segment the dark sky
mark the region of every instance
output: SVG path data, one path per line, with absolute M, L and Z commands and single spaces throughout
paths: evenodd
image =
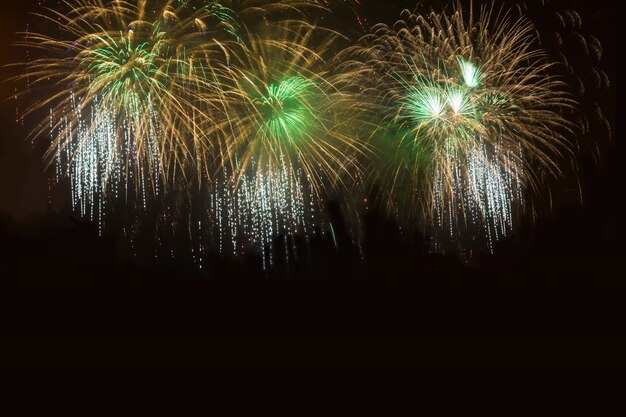
M 9 82 L 1 82 L 0 87 L 1 107 L 2 139 L 0 147 L 0 215 L 9 216 L 19 221 L 39 214 L 46 209 L 47 199 L 47 182 L 42 163 L 37 151 L 41 152 L 41 148 L 36 149 L 24 139 L 28 133 L 28 129 L 15 125 L 16 106 L 14 100 L 7 100 L 15 90 L 16 84 Z M 0 47 L 2 52 L 0 56 L 0 77 L 3 81 L 14 73 L 13 69 L 5 66 L 23 60 L 25 54 L 13 44 L 20 39 L 16 33 L 25 30 L 27 21 L 27 10 L 31 9 L 30 5 L 36 2 L 24 1 L 26 2 L 12 2 L 6 6 L 6 11 L 0 17 L 1 21 L 0 32 Z
M 185 269 L 138 265 L 120 248 L 124 245 L 114 233 L 99 239 L 93 226 L 72 217 L 62 190 L 56 190 L 50 207 L 48 177 L 42 160 L 45 144 L 27 141 L 29 123 L 16 125 L 14 100 L 2 100 L 0 107 L 0 243 L 3 247 L 0 280 L 0 310 L 24 318 L 14 326 L 18 334 L 24 325 L 37 329 L 45 340 L 73 341 L 76 329 L 120 326 L 126 336 L 134 339 L 132 327 L 148 324 L 150 335 L 162 324 L 170 332 L 178 332 L 168 317 L 193 317 L 195 323 L 182 326 L 191 333 L 204 331 L 204 318 L 211 316 L 221 337 L 229 337 L 255 347 L 235 349 L 240 364 L 265 370 L 262 357 L 274 357 L 286 373 L 285 359 L 302 359 L 298 352 L 313 352 L 304 368 L 314 372 L 342 368 L 363 372 L 368 362 L 379 369 L 407 370 L 423 361 L 414 354 L 415 332 L 422 332 L 424 338 L 446 340 L 428 351 L 445 364 L 476 365 L 474 358 L 510 360 L 514 356 L 520 369 L 548 363 L 564 368 L 581 356 L 575 345 L 594 350 L 591 366 L 610 367 L 612 363 L 593 348 L 610 342 L 610 320 L 618 306 L 616 287 L 623 269 L 623 223 L 618 204 L 623 188 L 621 136 L 617 132 L 611 141 L 600 136 L 599 162 L 588 156 L 581 158 L 581 182 L 584 192 L 582 205 L 567 203 L 532 224 L 525 225 L 519 235 L 501 245 L 494 256 L 487 256 L 478 267 L 467 267 L 453 257 L 426 254 L 421 245 L 399 237 L 393 222 L 374 216 L 365 221 L 369 231 L 364 247 L 367 259 L 364 263 L 347 242 L 338 252 L 328 251 L 324 243 L 314 242 L 309 264 L 284 267 L 292 272 L 262 273 L 255 261 L 233 262 L 215 257 L 210 278 Z M 14 1 L 4 4 L 0 20 L 0 80 L 4 81 L 12 71 L 3 65 L 22 60 L 24 51 L 13 46 L 38 1 Z M 604 70 L 613 73 L 615 7 L 612 1 L 556 1 L 551 4 L 573 5 L 582 14 L 585 30 L 601 39 L 605 51 Z M 70 323 L 56 334 L 52 321 L 42 317 L 41 312 L 56 311 L 60 322 Z M 370 22 L 379 18 L 383 2 L 365 2 Z M 259 344 L 286 342 L 283 354 L 257 349 Z M 1 82 L 0 98 L 10 97 L 15 87 L 13 83 Z M 387 2 L 384 8 L 389 15 L 392 8 L 412 2 Z M 609 95 L 603 99 L 610 116 L 614 106 Z M 489 354 L 475 346 L 490 341 Z M 455 357 L 457 344 L 464 353 Z M 475 340 L 473 349 L 464 345 Z

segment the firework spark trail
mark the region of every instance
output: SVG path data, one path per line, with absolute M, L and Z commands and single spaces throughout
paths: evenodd
M 274 240 L 281 235 L 287 242 L 296 235 L 313 236 L 316 228 L 323 224 L 323 203 L 306 180 L 302 171 L 285 164 L 284 169 L 277 171 L 270 169 L 255 169 L 253 174 L 244 174 L 238 177 L 238 184 L 233 183 L 235 176 L 227 174 L 215 184 L 217 189 L 210 197 L 210 211 L 213 215 L 212 228 L 219 230 L 218 243 L 219 250 L 224 253 L 230 253 L 236 256 L 248 253 L 255 253 L 262 256 L 263 267 L 267 268 L 274 263 Z
M 145 134 L 136 132 L 138 124 L 127 120 L 121 127 L 108 109 L 102 109 L 98 103 L 94 101 L 88 115 L 84 117 L 76 107 L 76 98 L 72 96 L 71 122 L 66 115 L 61 124 L 55 123 L 52 111 L 50 117 L 51 135 L 57 139 L 55 154 L 57 182 L 65 175 L 63 167 L 67 167 L 69 174 L 72 205 L 78 208 L 81 215 L 99 223 L 102 228 L 102 208 L 105 203 L 104 196 L 108 195 L 115 200 L 121 191 L 118 185 L 127 183 L 126 175 L 130 175 L 132 182 L 133 171 L 126 171 L 124 161 L 135 157 L 138 151 L 134 147 L 134 138 L 142 135 L 147 137 L 149 141 L 146 151 L 150 154 L 141 157 L 148 161 L 149 178 L 159 177 L 160 159 L 158 141 L 162 134 L 158 125 L 158 117 L 154 114 Z M 148 184 L 143 165 L 139 171 L 140 196 L 144 207 L 147 203 Z M 149 185 L 158 193 L 158 182 Z M 120 136 L 123 140 L 117 141 Z
M 453 13 L 410 14 L 407 10 L 393 27 L 379 24 L 356 45 L 348 48 L 339 55 L 340 74 L 334 79 L 342 93 L 336 96 L 346 110 L 345 119 L 363 127 L 361 133 L 378 152 L 378 156 L 370 159 L 371 183 L 382 183 L 388 207 L 394 212 L 398 209 L 402 222 L 423 221 L 430 233 L 458 243 L 477 227 L 482 230 L 477 243 L 489 249 L 512 229 L 515 208 L 524 205 L 522 197 L 526 190 L 538 187 L 536 171 L 559 175 L 558 159 L 568 151 L 568 139 L 573 128 L 562 114 L 576 105 L 565 92 L 564 83 L 550 74 L 552 66 L 543 52 L 532 47 L 537 37 L 531 23 L 494 8 L 483 7 L 478 14 L 465 15 L 458 4 Z
M 460 210 L 464 211 L 465 220 L 471 224 L 480 226 L 485 234 L 488 248 L 492 252 L 494 243 L 506 236 L 512 230 L 514 219 L 514 201 L 522 198 L 522 187 L 519 181 L 519 170 L 511 166 L 517 163 L 515 158 L 508 159 L 504 166 L 500 166 L 500 161 L 492 161 L 484 145 L 479 145 L 474 149 L 470 151 L 467 161 L 463 164 L 459 164 L 452 161 L 448 164 L 453 166 L 453 187 L 455 194 L 453 198 L 447 195 L 448 185 L 443 182 L 444 177 L 439 170 L 435 172 L 434 193 L 436 224 L 441 230 L 446 230 L 454 240 L 455 223 L 459 220 L 453 216 Z M 447 224 L 444 223 L 444 218 L 448 220 Z

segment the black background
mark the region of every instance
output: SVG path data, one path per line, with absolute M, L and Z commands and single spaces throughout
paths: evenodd
M 616 367 L 613 354 L 619 330 L 614 319 L 621 309 L 620 282 L 623 278 L 623 217 L 621 210 L 623 144 L 617 125 L 611 142 L 603 138 L 598 164 L 589 156 L 581 157 L 582 204 L 564 203 L 533 223 L 523 224 L 515 235 L 498 245 L 494 255 L 485 255 L 478 266 L 467 267 L 455 257 L 427 253 L 420 239 L 401 236 L 394 222 L 372 211 L 365 217 L 364 261 L 343 232 L 337 250 L 326 240 L 313 240 L 307 259 L 264 272 L 256 260 L 235 261 L 211 254 L 206 274 L 180 266 L 139 264 L 120 248 L 124 246 L 113 232 L 98 238 L 95 226 L 73 217 L 61 190 L 51 191 L 42 156 L 46 144 L 27 141 L 28 121 L 23 127 L 15 121 L 15 101 L 2 101 L 0 148 L 0 309 L 6 321 L 4 365 L 43 368 L 83 367 L 107 372 L 119 367 L 210 366 L 218 375 L 233 376 L 245 371 L 259 371 L 263 375 L 295 376 L 304 373 L 325 377 L 349 377 L 391 372 L 411 379 L 419 369 L 496 368 L 517 373 L 543 369 L 574 372 L 582 368 L 610 370 Z M 564 2 L 580 12 L 587 31 L 599 37 L 605 49 L 604 67 L 614 81 L 613 70 L 615 7 L 611 1 Z M 12 46 L 25 26 L 34 1 L 6 5 L 2 19 L 2 64 L 23 60 L 24 51 Z M 368 21 L 385 20 L 390 22 L 409 1 L 365 3 Z M 1 83 L 2 98 L 11 96 L 14 84 Z M 331 207 L 337 229 L 342 230 L 341 214 Z M 2 67 L 3 79 L 12 71 Z

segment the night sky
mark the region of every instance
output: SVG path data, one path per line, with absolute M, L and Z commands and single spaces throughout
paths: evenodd
M 234 260 L 211 252 L 205 271 L 183 263 L 150 263 L 132 256 L 119 231 L 109 231 L 99 238 L 96 226 L 75 216 L 68 205 L 65 184 L 53 185 L 43 159 L 47 143 L 27 139 L 33 121 L 16 124 L 15 83 L 5 81 L 15 70 L 4 65 L 24 60 L 24 50 L 14 46 L 38 2 L 29 0 L 3 4 L 0 32 L 0 180 L 0 313 L 7 318 L 13 342 L 3 360 L 8 364 L 54 367 L 61 361 L 73 365 L 89 364 L 103 370 L 124 366 L 151 367 L 163 362 L 191 368 L 207 364 L 227 376 L 247 370 L 291 376 L 306 372 L 325 377 L 365 376 L 380 372 L 394 372 L 409 378 L 419 368 L 476 369 L 494 367 L 515 372 L 549 368 L 567 371 L 578 365 L 600 369 L 612 369 L 613 321 L 621 302 L 616 291 L 624 269 L 622 197 L 623 138 L 615 120 L 614 30 L 616 9 L 612 1 L 552 1 L 553 7 L 570 6 L 581 14 L 584 31 L 599 38 L 605 51 L 601 65 L 613 82 L 610 91 L 587 93 L 602 104 L 613 127 L 612 139 L 600 128 L 591 131 L 599 147 L 594 151 L 580 150 L 580 180 L 583 193 L 582 204 L 576 198 L 555 196 L 555 209 L 521 225 L 514 234 L 496 246 L 495 255 L 485 255 L 474 265 L 465 265 L 456 257 L 428 253 L 421 238 L 401 235 L 395 222 L 373 210 L 366 216 L 362 255 L 350 242 L 341 213 L 332 204 L 329 211 L 338 231 L 338 249 L 325 239 L 313 239 L 302 259 L 263 272 L 257 259 Z M 412 5 L 412 1 L 363 2 L 368 21 L 392 22 L 402 8 Z M 549 24 L 538 17 L 538 25 Z

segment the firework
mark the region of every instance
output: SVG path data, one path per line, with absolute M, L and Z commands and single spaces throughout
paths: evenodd
M 317 226 L 321 226 L 324 200 L 329 189 L 341 186 L 342 180 L 355 171 L 354 155 L 357 150 L 353 136 L 345 135 L 337 122 L 330 97 L 333 87 L 328 81 L 323 55 L 332 45 L 334 36 L 326 33 L 320 38 L 314 27 L 294 29 L 282 26 L 272 34 L 261 37 L 247 32 L 245 36 L 246 53 L 233 58 L 226 78 L 221 81 L 226 94 L 218 99 L 225 110 L 221 120 L 212 119 L 203 129 L 208 137 L 218 141 L 221 148 L 220 175 L 211 200 L 212 211 L 217 214 L 220 233 L 233 242 L 231 248 L 252 247 L 263 250 L 272 246 L 272 239 L 279 235 L 289 236 L 299 232 L 306 236 Z M 236 243 L 236 239 L 243 239 L 244 243 Z M 215 100 L 214 95 L 206 99 Z
M 568 149 L 567 137 L 572 129 L 563 114 L 573 106 L 562 82 L 550 74 L 552 65 L 541 50 L 535 49 L 536 33 L 529 22 L 493 8 L 485 8 L 466 17 L 458 5 L 453 14 L 437 13 L 419 15 L 406 12 L 394 26 L 378 25 L 356 45 L 345 50 L 339 58 L 341 72 L 336 81 L 343 93 L 337 97 L 348 111 L 345 118 L 362 127 L 361 133 L 378 152 L 378 157 L 372 159 L 372 181 L 381 185 L 389 209 L 406 221 L 414 222 L 422 218 L 438 242 L 449 240 L 458 242 L 473 234 L 479 234 L 476 240 L 488 248 L 511 230 L 515 210 L 524 205 L 525 190 L 534 188 L 543 172 L 558 174 L 557 158 Z
M 74 205 L 79 206 L 84 215 L 100 216 L 102 205 L 120 192 L 133 193 L 145 203 L 148 195 L 157 193 L 162 179 L 172 175 L 185 164 L 193 150 L 198 130 L 196 119 L 205 112 L 198 107 L 198 96 L 220 88 L 211 83 L 212 62 L 227 56 L 230 45 L 237 43 L 237 26 L 231 10 L 217 2 L 157 1 L 75 1 L 67 3 L 68 13 L 51 9 L 41 17 L 58 28 L 56 35 L 28 33 L 22 45 L 42 56 L 27 63 L 26 71 L 19 78 L 29 80 L 30 89 L 41 89 L 46 98 L 36 103 L 29 112 L 49 109 L 49 118 L 34 131 L 35 136 L 52 135 L 49 157 L 57 163 L 57 176 L 69 174 Z

